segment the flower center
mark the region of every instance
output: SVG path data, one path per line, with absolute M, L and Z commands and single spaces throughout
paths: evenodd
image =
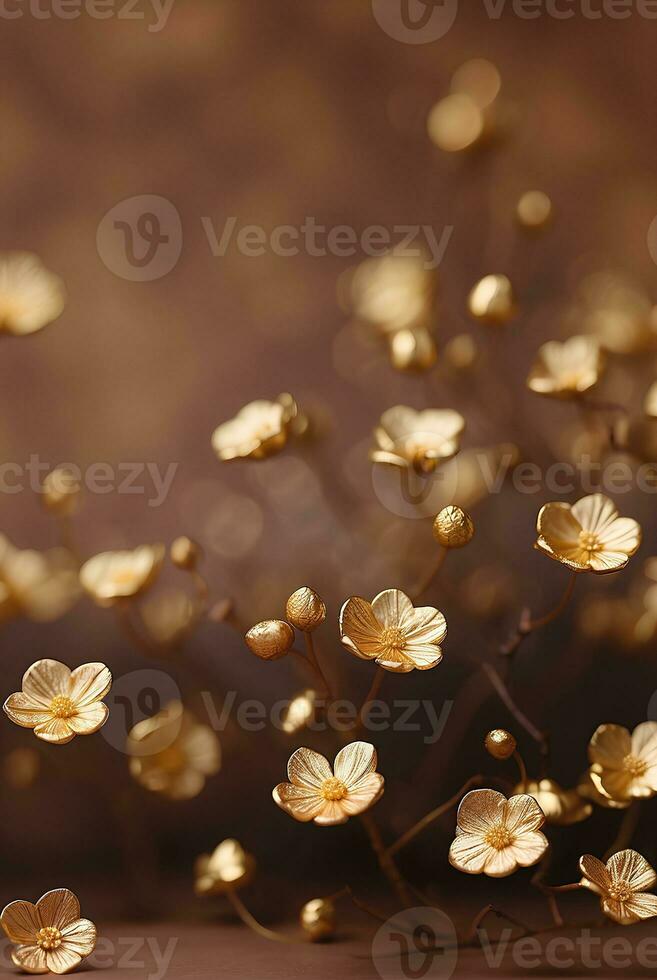
M 588 531 L 582 530 L 579 535 L 579 544 L 581 549 L 589 553 L 589 554 L 597 552 L 601 549 L 601 545 L 597 535 Z
M 633 890 L 627 883 L 621 880 L 622 881 L 614 881 L 608 891 L 608 895 L 610 899 L 623 903 L 629 901 L 633 895 Z
M 497 824 L 490 829 L 486 835 L 485 840 L 487 844 L 496 850 L 500 851 L 511 845 L 513 841 L 513 836 L 504 824 Z
M 50 711 L 54 718 L 61 719 L 68 719 L 75 715 L 77 711 L 75 703 L 70 698 L 63 696 L 57 696 L 50 702 Z
M 62 935 L 59 929 L 50 925 L 39 930 L 36 936 L 37 943 L 43 950 L 53 950 L 59 947 L 62 941 Z
M 328 801 L 340 801 L 347 795 L 347 788 L 343 781 L 335 777 L 331 777 L 323 782 L 321 789 L 321 794 L 324 799 Z
M 176 745 L 172 745 L 162 751 L 157 758 L 157 767 L 169 773 L 176 773 L 185 768 L 186 764 L 186 758 L 182 749 Z
M 647 763 L 642 759 L 631 754 L 623 758 L 623 766 L 624 770 L 634 777 L 642 777 L 647 772 Z
M 381 643 L 392 651 L 400 653 L 405 649 L 406 641 L 404 634 L 399 628 L 391 627 L 383 630 L 381 637 Z

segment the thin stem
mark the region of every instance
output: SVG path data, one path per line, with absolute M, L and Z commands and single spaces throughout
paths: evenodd
M 250 912 L 246 907 L 235 891 L 229 890 L 226 894 L 236 912 L 244 924 L 257 934 L 269 940 L 286 944 L 299 944 L 306 940 L 295 939 L 269 929 L 261 924 Z
M 163 645 L 156 643 L 143 634 L 137 627 L 133 621 L 131 615 L 129 600 L 117 602 L 114 607 L 120 625 L 124 633 L 134 646 L 149 656 L 155 655 L 160 656 L 167 653 L 168 649 Z
M 208 606 L 209 600 L 209 587 L 207 581 L 199 571 L 193 568 L 190 572 L 191 578 L 196 590 L 201 606 L 201 612 L 204 613 Z
M 358 721 L 355 730 L 359 728 L 364 728 L 366 724 L 368 709 L 372 701 L 374 701 L 379 693 L 383 682 L 385 678 L 385 670 L 381 667 L 377 665 L 369 691 L 366 695 L 359 712 Z
M 527 787 L 529 781 L 528 779 L 527 770 L 523 758 L 517 749 L 513 754 L 513 758 L 518 766 L 520 777 L 520 781 L 523 788 Z
M 604 856 L 605 862 L 615 853 L 628 847 L 637 828 L 641 812 L 640 800 L 635 800 L 626 811 L 620 824 L 618 834 Z
M 377 825 L 370 813 L 362 813 L 360 818 L 369 838 L 371 846 L 375 853 L 381 869 L 388 879 L 404 906 L 409 908 L 413 903 L 412 896 L 393 858 L 386 848 Z
M 422 597 L 437 576 L 440 572 L 447 556 L 449 549 L 442 547 L 436 560 L 423 579 L 416 586 L 413 590 L 411 598 L 415 601 Z
M 531 933 L 532 930 L 525 924 L 517 920 L 491 905 L 485 905 L 474 918 L 468 931 L 463 938 L 462 943 L 464 945 L 472 944 L 478 938 L 477 934 L 480 927 L 489 914 L 493 913 L 496 917 L 501 918 L 507 921 L 512 925 L 522 929 L 524 935 Z
M 549 743 L 546 735 L 536 727 L 515 703 L 504 681 L 494 667 L 486 663 L 482 663 L 481 668 L 485 673 L 501 699 L 521 727 L 539 744 L 542 753 L 545 757 L 549 752 Z
M 573 572 L 570 577 L 566 588 L 557 605 L 545 615 L 533 620 L 528 610 L 523 611 L 515 633 L 507 643 L 502 645 L 499 652 L 506 656 L 511 656 L 516 653 L 518 649 L 527 636 L 551 623 L 561 614 L 568 604 L 572 596 L 577 578 L 577 572 Z
M 304 636 L 307 654 L 307 659 L 316 674 L 319 678 L 323 686 L 325 694 L 329 701 L 335 700 L 330 683 L 329 683 L 318 659 L 315 647 L 313 635 L 311 632 L 304 632 Z
M 482 784 L 484 776 L 476 775 L 469 779 L 454 796 L 426 815 L 408 830 L 387 849 L 387 855 L 393 855 L 402 849 L 429 826 L 454 807 L 468 790 Z

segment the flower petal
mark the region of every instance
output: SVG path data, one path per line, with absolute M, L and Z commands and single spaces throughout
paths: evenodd
M 536 831 L 524 833 L 508 848 L 513 852 L 514 858 L 518 865 L 522 867 L 528 867 L 537 863 L 544 855 L 549 845 L 549 842 L 543 833 Z
M 213 730 L 207 725 L 193 724 L 188 733 L 182 737 L 182 746 L 188 761 L 189 766 L 206 776 L 214 775 L 221 767 L 221 751 L 219 741 Z
M 461 801 L 457 813 L 457 825 L 463 833 L 485 835 L 492 825 L 499 823 L 502 819 L 507 801 L 503 794 L 489 789 L 476 789 L 467 793 Z
M 334 762 L 334 775 L 343 782 L 349 789 L 364 776 L 376 771 L 377 761 L 377 754 L 373 745 L 363 741 L 355 741 L 344 747 L 337 755 Z
M 51 717 L 48 721 L 38 724 L 34 730 L 34 734 L 41 739 L 52 744 L 65 744 L 71 741 L 75 736 L 69 723 L 70 719 L 60 719 Z
M 46 960 L 46 953 L 41 947 L 34 945 L 23 945 L 12 951 L 11 955 L 13 964 L 29 974 L 41 974 L 49 972 Z
M 51 717 L 49 712 L 42 707 L 37 705 L 23 693 L 15 693 L 8 698 L 4 705 L 4 711 L 13 722 L 25 728 L 33 728 L 37 725 L 47 721 Z
M 22 682 L 22 691 L 30 701 L 44 707 L 48 707 L 55 696 L 62 695 L 66 696 L 68 692 L 68 684 L 71 672 L 68 667 L 57 661 L 45 659 L 33 664 L 24 675 Z
M 320 811 L 314 819 L 317 824 L 321 826 L 334 826 L 347 822 L 349 816 L 344 807 L 344 800 L 340 801 L 322 801 L 323 805 Z
M 606 527 L 600 538 L 605 551 L 618 552 L 623 552 L 629 556 L 633 555 L 639 548 L 642 538 L 642 531 L 640 525 L 634 519 L 619 517 Z
M 90 663 L 79 666 L 70 675 L 68 696 L 79 706 L 86 706 L 102 699 L 108 694 L 112 684 L 112 675 L 108 668 L 102 663 Z
M 403 655 L 417 670 L 426 670 L 431 669 L 436 666 L 442 661 L 443 657 L 442 651 L 440 647 L 431 643 L 423 643 L 412 641 L 407 643 Z
M 531 796 L 527 794 L 512 796 L 505 805 L 503 820 L 508 830 L 515 835 L 520 835 L 530 832 L 538 831 L 543 825 L 545 821 L 545 816 L 537 801 Z
M 637 726 L 634 730 L 631 737 L 631 750 L 632 754 L 642 759 L 650 767 L 657 765 L 657 722 L 651 721 L 647 721 Z
M 404 614 L 400 625 L 406 637 L 408 643 L 413 642 L 432 643 L 439 644 L 444 640 L 447 634 L 447 625 L 445 617 L 442 612 L 433 607 L 417 607 Z
M 657 875 L 646 859 L 639 853 L 631 849 L 625 849 L 614 854 L 607 863 L 607 870 L 613 881 L 623 881 L 634 891 L 640 892 L 645 891 L 653 886 L 657 880 Z
M 167 773 L 163 774 L 163 787 L 161 790 L 167 798 L 174 800 L 186 800 L 193 799 L 201 793 L 205 785 L 205 777 L 201 772 L 188 768 L 173 775 Z
M 97 939 L 97 929 L 94 923 L 87 919 L 78 919 L 61 930 L 65 946 L 72 951 L 84 957 L 90 955 L 93 951 L 95 947 Z
M 624 903 L 627 911 L 633 916 L 635 920 L 643 920 L 657 915 L 657 896 L 650 894 L 634 894 L 631 899 Z
M 34 943 L 36 935 L 43 926 L 36 906 L 28 902 L 20 900 L 11 903 L 5 907 L 0 916 L 0 922 L 9 939 L 14 943 L 30 945 Z
M 289 760 L 287 770 L 288 778 L 292 784 L 304 788 L 318 790 L 325 780 L 332 778 L 333 773 L 327 759 L 322 755 L 308 748 L 302 747 L 295 751 Z
M 572 506 L 573 517 L 578 521 L 582 529 L 599 536 L 604 540 L 603 535 L 605 531 L 618 518 L 618 511 L 612 500 L 599 492 L 582 498 Z
M 57 927 L 60 931 L 80 918 L 80 905 L 76 896 L 68 889 L 53 889 L 40 898 L 36 907 L 43 925 Z
M 605 914 L 614 921 L 622 925 L 628 925 L 638 921 L 637 917 L 632 913 L 628 912 L 624 904 L 618 901 L 604 898 L 601 902 L 602 909 Z
M 63 943 L 57 949 L 46 951 L 46 960 L 48 968 L 51 972 L 59 975 L 71 972 L 80 964 L 82 957 Z
M 345 812 L 350 816 L 362 813 L 378 802 L 384 791 L 384 777 L 378 773 L 372 772 L 361 777 L 356 784 L 350 786 L 348 794 L 340 802 Z
M 313 788 L 298 786 L 283 782 L 277 785 L 273 791 L 273 798 L 277 805 L 283 809 L 295 819 L 300 822 L 307 822 L 313 820 L 323 809 L 326 802 Z
M 643 777 L 636 779 L 627 771 L 601 770 L 595 781 L 596 786 L 599 780 L 600 790 L 612 799 L 621 802 L 635 797 L 651 795 L 651 791 L 647 786 L 643 786 Z M 592 778 L 597 774 L 592 774 Z
M 582 527 L 569 505 L 563 502 L 552 502 L 542 506 L 537 519 L 537 530 L 540 537 L 544 539 L 552 550 L 558 554 L 564 550 L 578 546 L 579 537 Z
M 105 704 L 101 702 L 87 706 L 78 711 L 77 714 L 67 719 L 70 730 L 76 734 L 83 735 L 89 735 L 98 731 L 105 723 L 109 715 L 109 710 Z
M 380 637 L 382 628 L 375 615 L 371 604 L 361 597 L 352 597 L 344 603 L 340 613 L 340 631 L 342 643 L 353 653 L 363 659 L 374 659 L 381 651 Z
M 410 659 L 403 653 L 397 650 L 387 649 L 386 652 L 377 657 L 375 661 L 376 665 L 395 673 L 407 673 L 415 669 L 414 665 Z
M 494 877 L 505 877 L 511 874 L 517 869 L 518 865 L 515 854 L 515 849 L 510 846 L 500 850 L 491 848 L 484 867 L 484 872 L 487 876 Z
M 610 875 L 605 864 L 591 854 L 584 854 L 580 859 L 579 864 L 580 870 L 583 876 L 581 885 L 601 895 L 607 893 L 611 883 Z
M 372 602 L 372 609 L 377 620 L 384 628 L 399 628 L 403 619 L 413 612 L 413 604 L 406 594 L 396 589 L 389 589 L 378 594 Z
M 449 856 L 449 861 L 452 866 L 467 874 L 478 874 L 482 873 L 491 853 L 492 849 L 480 834 L 463 833 L 456 836 L 450 847 Z
M 623 770 L 623 759 L 632 751 L 632 745 L 630 733 L 626 728 L 613 724 L 603 724 L 598 727 L 594 733 L 589 744 L 588 753 L 591 763 L 598 765 L 603 769 L 618 770 Z
M 612 573 L 620 570 L 628 564 L 629 558 L 628 554 L 624 552 L 610 551 L 605 550 L 592 553 L 589 558 L 589 564 L 592 570 L 599 574 Z

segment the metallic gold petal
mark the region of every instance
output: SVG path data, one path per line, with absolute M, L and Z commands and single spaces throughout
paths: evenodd
M 580 870 L 583 876 L 581 884 L 598 894 L 606 894 L 611 884 L 611 880 L 610 875 L 605 865 L 598 859 L 592 855 L 586 854 L 581 857 L 579 862 Z
M 321 826 L 334 826 L 347 822 L 349 816 L 344 807 L 344 800 L 340 801 L 322 801 L 323 805 L 320 811 L 314 819 L 317 824 Z
M 35 705 L 34 702 L 22 693 L 17 693 L 11 695 L 4 704 L 4 711 L 12 721 L 22 727 L 29 728 L 33 728 L 37 725 L 48 721 L 51 716 L 48 711 Z
M 36 906 L 40 918 L 44 926 L 51 926 L 62 930 L 67 926 L 80 919 L 80 905 L 76 896 L 68 889 L 61 888 L 52 890 L 40 898 Z
M 324 781 L 333 777 L 333 773 L 327 759 L 322 755 L 308 748 L 299 747 L 289 759 L 287 770 L 288 778 L 293 785 L 307 789 L 315 790 L 319 789 Z
M 375 772 L 377 764 L 377 754 L 374 746 L 367 742 L 361 741 L 355 741 L 346 746 L 337 754 L 334 764 L 335 777 L 339 779 L 350 789 L 365 775 Z
M 515 835 L 538 831 L 543 825 L 545 821 L 545 816 L 536 800 L 528 794 L 521 794 L 510 798 L 506 803 L 504 809 L 503 821 L 509 831 Z
M 607 863 L 607 870 L 613 881 L 623 881 L 634 891 L 640 892 L 645 891 L 653 886 L 657 880 L 657 875 L 646 859 L 639 853 L 631 849 L 625 849 L 614 854 Z
M 340 630 L 342 643 L 353 653 L 363 659 L 373 659 L 381 653 L 380 635 L 382 631 L 382 627 L 375 615 L 371 604 L 361 597 L 352 597 L 344 603 L 340 613 Z
M 404 631 L 407 641 L 415 641 L 441 644 L 447 635 L 447 625 L 445 617 L 440 611 L 432 607 L 419 607 L 410 610 L 402 616 L 400 628 Z
M 569 506 L 562 502 L 553 502 L 545 505 L 541 508 L 537 520 L 537 530 L 539 535 L 558 556 L 564 549 L 577 547 L 580 533 L 582 528 L 580 523 Z
M 94 950 L 97 940 L 97 929 L 94 923 L 87 919 L 78 919 L 61 929 L 63 940 L 63 944 L 68 949 L 84 957 L 89 956 Z
M 613 724 L 603 724 L 598 727 L 594 733 L 589 744 L 588 752 L 590 763 L 599 765 L 603 769 L 622 770 L 624 758 L 631 753 L 632 745 L 630 733 L 626 728 Z
M 423 643 L 412 641 L 408 641 L 404 651 L 405 658 L 410 661 L 415 668 L 419 670 L 426 670 L 431 669 L 438 665 L 443 659 L 441 648 L 430 643 Z
M 642 920 L 657 916 L 657 896 L 650 894 L 634 894 L 632 898 L 625 903 L 625 907 L 628 913 L 632 915 L 637 920 Z
M 104 703 L 96 703 L 83 708 L 77 712 L 78 713 L 67 720 L 70 730 L 77 735 L 89 735 L 98 731 L 105 723 L 109 715 L 109 710 Z
M 30 945 L 35 942 L 36 933 L 42 928 L 42 923 L 36 906 L 28 902 L 20 900 L 13 902 L 6 906 L 0 916 L 0 921 L 5 932 L 10 940 L 15 943 Z
M 307 822 L 313 820 L 322 810 L 326 802 L 317 791 L 311 788 L 298 786 L 283 782 L 277 785 L 273 791 L 273 799 L 278 805 L 299 822 Z
M 485 835 L 491 826 L 501 821 L 504 813 L 507 801 L 503 794 L 489 789 L 475 789 L 466 794 L 459 805 L 457 813 L 457 825 L 464 833 Z
M 413 610 L 412 602 L 402 591 L 395 589 L 389 589 L 378 594 L 372 602 L 371 607 L 378 622 L 386 628 L 398 628 L 403 617 Z
M 638 921 L 638 917 L 634 914 L 628 911 L 625 905 L 619 901 L 605 898 L 601 901 L 601 906 L 605 914 L 614 921 L 622 925 L 628 925 Z
M 515 860 L 520 867 L 528 867 L 533 865 L 540 861 L 549 846 L 549 842 L 543 833 L 535 831 L 522 834 L 509 848 L 512 852 Z
M 452 866 L 467 874 L 478 874 L 482 873 L 492 850 L 481 835 L 464 833 L 457 836 L 451 844 L 449 854 L 449 861 Z
M 66 744 L 74 738 L 75 734 L 72 730 L 69 723 L 70 719 L 51 718 L 51 719 L 36 726 L 34 730 L 35 735 L 42 740 L 54 744 Z
M 112 675 L 108 668 L 102 663 L 87 663 L 73 670 L 70 676 L 68 696 L 78 705 L 84 707 L 102 699 L 109 693 L 112 683 Z
M 384 791 L 384 777 L 374 771 L 363 776 L 354 784 L 350 786 L 347 796 L 340 801 L 345 812 L 350 816 L 356 815 L 365 811 L 375 804 L 381 797 Z
M 46 960 L 46 952 L 39 946 L 30 945 L 26 946 L 19 946 L 17 949 L 13 950 L 11 955 L 13 964 L 27 973 L 35 975 L 49 972 Z
M 629 772 L 616 770 L 602 770 L 599 775 L 599 785 L 602 792 L 614 800 L 622 801 L 635 796 L 650 796 L 651 792 L 648 787 L 643 786 L 642 778 L 634 778 Z
M 414 665 L 410 659 L 402 652 L 394 650 L 388 650 L 383 654 L 375 659 L 375 663 L 379 666 L 394 673 L 408 673 L 415 669 Z
M 71 673 L 68 667 L 57 661 L 45 659 L 36 662 L 28 669 L 23 678 L 22 685 L 23 692 L 30 701 L 41 706 L 48 707 L 53 698 L 59 695 L 68 695 L 68 681 Z
M 57 949 L 47 951 L 46 956 L 46 960 L 49 970 L 53 973 L 59 975 L 68 973 L 74 970 L 80 964 L 82 957 L 63 942 Z
M 657 765 L 657 722 L 649 721 L 640 724 L 634 730 L 631 737 L 631 750 L 632 754 L 640 758 L 650 767 Z
M 622 552 L 631 557 L 639 548 L 642 538 L 642 531 L 638 522 L 631 518 L 619 517 L 611 522 L 600 535 L 604 551 Z
M 490 848 L 488 856 L 483 870 L 487 876 L 497 878 L 506 877 L 516 871 L 518 864 L 515 854 L 515 848 L 510 846 L 500 850 Z
M 600 493 L 595 493 L 582 498 L 573 505 L 572 510 L 573 517 L 578 521 L 582 529 L 591 533 L 599 535 L 602 540 L 604 533 L 618 516 L 618 511 L 612 500 Z
M 612 573 L 620 570 L 628 564 L 629 558 L 627 554 L 623 552 L 605 551 L 600 551 L 590 555 L 589 562 L 590 567 L 595 573 L 602 574 Z

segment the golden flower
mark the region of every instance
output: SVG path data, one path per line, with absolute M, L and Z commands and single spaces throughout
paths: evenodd
M 446 345 L 444 351 L 445 360 L 452 369 L 463 371 L 470 369 L 476 362 L 478 355 L 478 350 L 476 341 L 470 334 L 465 333 L 454 336 Z
M 286 444 L 292 423 L 298 413 L 298 408 L 293 398 L 287 394 L 282 394 L 274 401 L 256 400 L 243 407 L 234 418 L 218 426 L 212 436 L 212 446 L 220 460 L 225 461 L 244 458 L 263 459 L 283 449 Z
M 318 898 L 307 902 L 302 908 L 300 914 L 300 925 L 312 942 L 318 942 L 330 939 L 335 935 L 337 919 L 335 905 L 330 899 Z
M 544 814 L 534 798 L 526 794 L 516 795 L 507 800 L 501 793 L 488 789 L 478 789 L 467 793 L 460 803 L 458 811 L 456 836 L 450 848 L 449 861 L 455 868 L 469 874 L 485 874 L 492 877 L 506 877 L 521 867 L 526 867 L 536 864 L 543 856 L 548 846 L 547 838 L 539 831 L 545 820 Z
M 510 733 L 503 729 L 496 729 L 488 732 L 485 739 L 484 743 L 486 750 L 491 756 L 499 761 L 505 761 L 512 757 L 517 748 L 517 743 L 515 737 Z
M 257 656 L 264 660 L 276 660 L 286 655 L 294 644 L 294 633 L 288 622 L 276 620 L 269 620 L 258 623 L 245 634 L 245 640 L 250 650 Z
M 580 869 L 583 875 L 580 884 L 600 897 L 602 911 L 612 920 L 622 925 L 629 925 L 657 915 L 657 896 L 645 893 L 647 889 L 653 887 L 657 879 L 656 873 L 643 856 L 634 850 L 626 849 L 615 853 L 605 864 L 590 854 L 580 857 Z
M 593 808 L 591 804 L 582 799 L 578 791 L 574 789 L 566 790 L 553 780 L 548 778 L 540 780 L 532 780 L 517 785 L 514 792 L 528 794 L 536 800 L 545 816 L 547 823 L 562 826 L 571 825 L 582 821 L 591 815 Z
M 377 756 L 374 746 L 365 742 L 357 741 L 345 746 L 336 756 L 333 770 L 324 756 L 312 750 L 303 747 L 296 750 L 289 760 L 287 769 L 289 782 L 279 783 L 273 791 L 274 802 L 299 822 L 313 821 L 319 825 L 327 826 L 345 823 L 351 817 L 365 812 L 379 800 L 384 791 L 384 778 L 376 772 Z
M 146 591 L 158 576 L 165 554 L 165 547 L 161 544 L 141 546 L 133 550 L 113 551 L 99 554 L 86 561 L 80 571 L 80 581 L 84 589 L 98 605 L 109 606 L 122 599 L 133 597 Z
M 654 382 L 650 387 L 645 397 L 644 404 L 644 413 L 651 418 L 657 418 L 657 382 Z
M 474 524 L 469 514 L 460 507 L 454 505 L 450 505 L 438 513 L 433 522 L 433 535 L 437 542 L 445 548 L 456 549 L 466 546 L 472 539 L 474 535 Z
M 557 561 L 578 572 L 590 571 L 601 574 L 617 571 L 626 565 L 641 544 L 641 527 L 634 519 L 620 517 L 614 503 L 603 494 L 597 493 L 582 498 L 573 505 L 563 502 L 554 502 L 544 505 L 538 514 L 537 525 L 538 538 L 535 547 Z
M 42 487 L 42 501 L 44 508 L 52 513 L 63 516 L 71 516 L 77 508 L 80 491 L 80 481 L 71 471 L 63 467 L 58 467 L 50 472 L 44 480 Z
M 502 81 L 498 68 L 489 60 L 481 58 L 473 58 L 462 64 L 454 73 L 450 85 L 451 92 L 466 93 L 480 108 L 485 109 L 494 103 L 501 91 Z
M 176 645 L 187 636 L 199 618 L 200 604 L 197 599 L 178 589 L 168 589 L 145 599 L 140 611 L 143 623 L 151 637 L 160 645 Z
M 199 544 L 184 535 L 175 539 L 172 544 L 170 550 L 170 556 L 174 565 L 180 569 L 189 571 L 194 570 L 201 556 L 201 550 Z
M 288 599 L 286 605 L 286 617 L 295 628 L 305 632 L 311 632 L 321 625 L 326 617 L 326 606 L 319 594 L 309 587 L 304 586 L 294 592 Z
M 36 255 L 25 252 L 11 252 L 0 255 L 0 332 L 5 331 L 15 335 L 25 335 L 38 331 L 54 320 L 62 313 L 65 303 L 65 292 L 62 280 L 44 267 Z
M 405 406 L 396 406 L 384 412 L 374 433 L 376 445 L 370 450 L 369 457 L 372 462 L 389 464 L 401 467 L 412 466 L 421 472 L 432 473 L 439 464 L 455 456 L 460 449 L 460 438 L 465 425 L 463 417 L 456 411 L 445 409 L 427 409 L 420 412 Z
M 657 793 L 657 722 L 648 721 L 639 725 L 632 734 L 624 727 L 612 724 L 603 724 L 596 729 L 589 744 L 588 754 L 591 764 L 590 777 L 597 790 L 602 794 L 614 800 L 619 801 L 650 797 Z
M 305 727 L 308 721 L 312 718 L 318 698 L 317 692 L 312 689 L 306 689 L 291 700 L 282 717 L 282 725 L 283 731 L 287 734 L 293 734 Z
M 186 800 L 196 796 L 203 790 L 207 777 L 219 772 L 221 760 L 219 741 L 210 727 L 199 723 L 177 700 L 165 706 L 158 714 L 137 723 L 128 735 L 127 750 L 130 756 L 130 772 L 137 781 L 147 789 L 175 800 Z
M 18 948 L 12 952 L 12 962 L 28 974 L 64 974 L 73 970 L 94 950 L 97 939 L 96 926 L 89 920 L 81 918 L 79 900 L 70 890 L 61 888 L 50 891 L 41 897 L 35 905 L 25 901 L 15 901 L 6 906 L 0 916 L 0 921 L 7 936 Z
M 413 329 L 409 328 L 396 331 L 390 336 L 390 358 L 392 366 L 396 369 L 402 371 L 424 371 L 430 369 L 436 363 L 437 357 L 436 343 L 432 334 L 426 327 L 418 327 Z
M 618 801 L 612 799 L 601 792 L 596 786 L 591 776 L 591 770 L 587 770 L 580 778 L 577 788 L 578 794 L 588 800 L 595 804 L 608 809 L 627 809 L 631 804 L 632 800 Z
M 358 266 L 352 278 L 350 287 L 352 307 L 356 316 L 361 320 L 385 332 L 395 332 L 424 324 L 431 313 L 435 298 L 436 282 L 435 274 L 428 270 L 422 257 L 407 255 L 394 250 L 381 257 L 367 259 Z
M 615 353 L 626 354 L 654 350 L 657 343 L 657 312 L 646 292 L 624 274 L 613 271 L 603 271 L 589 275 L 579 284 L 577 297 L 567 319 L 567 325 L 579 332 L 591 333 L 597 336 L 604 348 Z
M 60 618 L 75 604 L 80 594 L 77 565 L 70 552 L 62 548 L 57 548 L 44 552 L 15 549 L 5 536 L 0 535 L 0 622 L 21 615 L 38 622 L 46 622 Z
M 507 323 L 517 312 L 513 287 L 508 277 L 504 275 L 496 274 L 484 276 L 473 288 L 468 297 L 468 309 L 473 318 L 492 325 L 501 325 Z
M 541 191 L 528 191 L 523 194 L 516 205 L 516 218 L 521 227 L 531 231 L 537 231 L 543 229 L 550 221 L 552 217 L 552 203 L 548 195 Z
M 342 643 L 352 653 L 362 659 L 375 661 L 377 665 L 393 672 L 408 672 L 414 669 L 427 670 L 439 664 L 443 656 L 440 644 L 447 636 L 447 626 L 444 614 L 432 607 L 414 607 L 410 599 L 400 590 L 392 589 L 381 592 L 371 603 L 359 597 L 352 597 L 345 602 L 340 613 L 340 631 Z
M 470 96 L 463 92 L 454 92 L 439 101 L 431 110 L 427 122 L 427 126 L 430 139 L 438 148 L 447 152 L 461 152 L 474 146 L 484 137 L 486 121 L 484 112 Z
M 233 839 L 228 839 L 219 844 L 211 855 L 206 854 L 199 857 L 195 864 L 195 892 L 201 896 L 213 896 L 244 887 L 253 879 L 256 867 L 255 859 L 243 849 L 239 842 Z
M 23 676 L 22 691 L 11 695 L 4 704 L 4 711 L 15 724 L 32 729 L 38 738 L 54 744 L 64 744 L 69 742 L 77 735 L 89 735 L 98 731 L 106 722 L 109 712 L 102 700 L 110 691 L 113 676 L 103 663 L 87 663 L 72 671 L 62 663 L 52 660 L 40 660 L 33 664 Z
M 558 341 L 550 341 L 540 348 L 537 360 L 531 370 L 527 380 L 528 387 L 536 393 L 551 397 L 566 398 L 583 394 L 593 388 L 598 382 L 604 366 L 604 354 L 596 337 L 574 336 L 562 343 Z

